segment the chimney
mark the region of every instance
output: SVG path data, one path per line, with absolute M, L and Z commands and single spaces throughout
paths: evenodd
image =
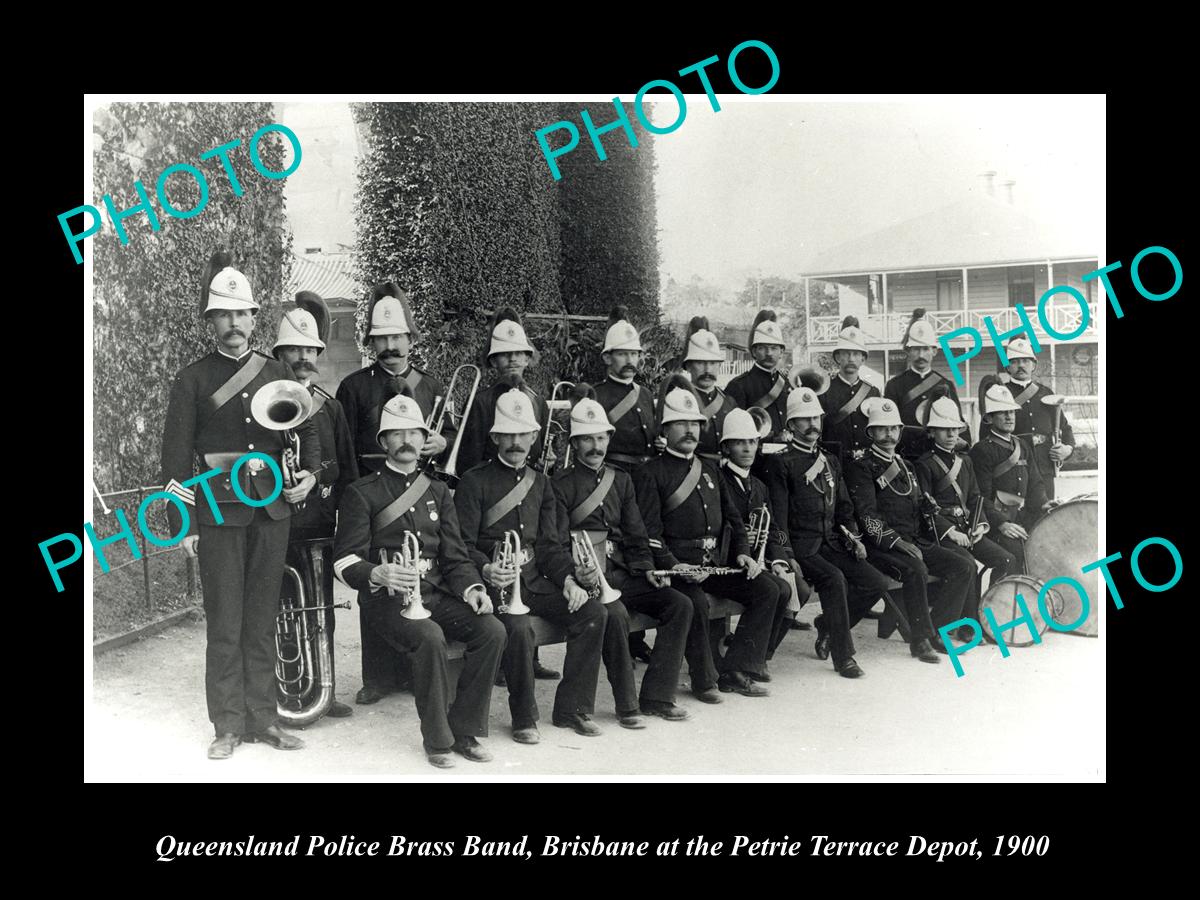
M 1010 206 L 1014 204 L 1013 189 L 1016 180 L 1009 179 L 1002 183 L 1006 191 L 1006 197 L 1007 201 Z
M 981 174 L 980 177 L 984 179 L 986 184 L 987 195 L 991 197 L 995 197 L 994 180 L 997 172 L 992 169 Z

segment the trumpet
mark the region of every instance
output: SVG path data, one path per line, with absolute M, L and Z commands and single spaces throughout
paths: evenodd
M 511 589 L 511 596 L 508 596 L 508 588 L 499 588 L 499 600 L 496 609 L 499 614 L 524 615 L 531 611 L 521 600 L 521 568 L 527 560 L 522 549 L 519 534 L 514 530 L 505 531 L 504 540 L 496 544 L 493 561 L 502 568 L 515 571 L 516 578 Z
M 392 563 L 413 571 L 418 577 L 417 587 L 405 592 L 405 607 L 401 613 L 402 617 L 413 620 L 427 619 L 432 615 L 423 603 L 420 590 L 420 577 L 429 570 L 430 564 L 420 558 L 420 540 L 412 531 L 405 531 L 401 550 L 393 553 Z M 381 563 L 387 565 L 387 551 L 383 548 L 379 552 Z M 389 596 L 395 596 L 395 591 L 390 586 L 388 590 Z
M 588 590 L 589 599 L 599 599 L 602 604 L 608 604 L 620 598 L 622 592 L 611 587 L 605 577 L 604 568 L 600 563 L 595 552 L 595 548 L 586 533 L 571 532 L 572 554 L 577 567 L 587 569 L 596 569 L 598 580 L 596 585 Z
M 752 551 L 757 547 L 757 563 L 761 566 L 765 566 L 765 557 L 771 519 L 770 512 L 766 504 L 751 512 L 748 527 L 748 537 Z
M 457 367 L 446 390 L 446 396 L 440 410 L 431 410 L 431 428 L 434 433 L 440 434 L 444 426 L 445 417 L 448 412 L 453 420 L 455 413 L 454 397 L 460 374 L 469 369 L 473 371 L 471 386 L 457 423 L 457 435 L 444 464 L 440 467 L 435 464 L 435 470 L 448 481 L 453 482 L 457 480 L 456 464 L 465 430 L 466 421 L 472 407 L 481 379 L 481 372 L 478 366 L 471 364 L 464 364 Z
M 298 484 L 300 441 L 294 429 L 308 418 L 312 410 L 312 397 L 304 386 L 298 382 L 285 379 L 280 379 L 264 385 L 256 391 L 251 401 L 251 415 L 259 425 L 270 430 L 284 432 L 281 436 L 284 444 L 281 466 L 284 486 L 290 489 Z M 305 508 L 306 500 L 293 505 L 298 510 Z
M 534 466 L 548 475 L 547 464 L 552 448 L 555 435 L 554 428 L 559 433 L 565 433 L 566 429 L 561 424 L 554 421 L 554 415 L 556 411 L 570 410 L 571 404 L 569 399 L 560 399 L 559 395 L 560 389 L 564 389 L 568 393 L 573 389 L 574 383 L 564 380 L 556 383 L 547 402 L 547 410 L 546 423 L 541 436 L 542 443 L 541 452 Z

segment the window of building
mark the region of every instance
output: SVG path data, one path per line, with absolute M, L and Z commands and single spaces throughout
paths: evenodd
M 1019 305 L 1026 306 L 1033 306 L 1035 301 L 1034 292 L 1034 266 L 1022 266 L 1007 268 L 1008 282 L 1009 306 L 1014 307 Z

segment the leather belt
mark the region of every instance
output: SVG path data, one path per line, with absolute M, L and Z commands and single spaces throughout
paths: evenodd
M 653 457 L 647 456 L 638 456 L 620 453 L 609 452 L 606 457 L 606 461 L 611 461 L 629 465 L 642 465 L 649 461 Z
M 692 548 L 699 548 L 707 550 L 715 549 L 717 545 L 717 541 L 715 536 L 709 536 L 701 539 L 683 539 L 667 538 L 666 543 L 671 546 L 676 546 Z

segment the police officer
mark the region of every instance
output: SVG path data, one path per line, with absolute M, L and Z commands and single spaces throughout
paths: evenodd
M 668 393 L 681 387 L 689 387 L 698 401 L 703 420 L 698 446 L 695 451 L 701 458 L 711 461 L 715 466 L 719 461 L 719 447 L 725 416 L 738 405 L 717 384 L 717 375 L 726 358 L 717 338 L 709 329 L 706 317 L 698 316 L 690 321 L 683 366 L 691 385 L 685 385 L 678 374 L 666 379 L 661 389 L 659 406 L 661 419 L 663 402 Z
M 927 425 L 935 448 L 920 457 L 915 465 L 922 492 L 931 495 L 939 507 L 937 521 L 942 544 L 949 542 L 966 549 L 990 571 L 992 584 L 1012 571 L 1015 561 L 1014 556 L 984 535 L 989 526 L 986 519 L 979 515 L 977 527 L 972 529 L 972 521 L 982 509 L 983 498 L 980 493 L 971 459 L 956 449 L 960 432 L 968 426 L 959 418 L 957 409 L 949 398 L 941 398 L 934 402 Z M 973 581 L 963 608 L 963 615 L 977 620 L 982 576 L 981 571 Z M 963 625 L 966 634 L 971 630 Z
M 785 346 L 782 331 L 773 310 L 764 309 L 756 315 L 750 331 L 749 348 L 755 362 L 751 368 L 730 380 L 726 388 L 729 397 L 738 407 L 747 410 L 753 406 L 767 410 L 772 420 L 765 439 L 778 442 L 786 440 L 786 405 L 791 386 L 782 368 Z
M 751 556 L 744 522 L 715 464 L 696 455 L 701 425 L 705 419 L 692 392 L 678 387 L 666 393 L 660 427 L 667 441 L 666 453 L 634 471 L 634 483 L 656 568 L 680 570 L 678 589 L 692 599 L 693 615 L 685 651 L 693 692 L 702 702 L 721 702 L 718 690 L 757 697 L 768 693 L 747 674 L 762 671 L 779 594 L 777 584 Z M 709 638 L 709 605 L 705 591 L 740 602 L 746 609 L 718 672 Z M 727 557 L 745 570 L 745 574 L 687 574 L 690 568 L 723 564 Z M 728 527 L 729 553 L 720 550 L 723 525 Z
M 618 468 L 627 473 L 648 460 L 666 445 L 658 434 L 655 418 L 655 403 L 649 391 L 635 380 L 640 367 L 642 348 L 637 330 L 628 320 L 626 307 L 616 306 L 610 314 L 602 355 L 606 370 L 606 378 L 595 387 L 596 400 L 601 404 L 614 430 L 604 464 Z
M 835 455 L 822 450 L 818 443 L 822 430 L 823 409 L 815 392 L 803 386 L 790 394 L 786 421 L 792 437 L 785 452 L 768 456 L 765 482 L 772 505 L 772 526 L 782 532 L 775 541 L 785 559 L 796 562 L 819 596 L 823 613 L 816 618 L 817 634 L 815 653 L 821 659 L 832 657 L 835 670 L 845 678 L 858 678 L 865 674 L 855 660 L 851 629 L 887 591 L 887 579 L 866 561 L 867 551 L 860 539 L 841 464 Z
M 311 421 L 299 425 L 301 463 L 297 485 L 281 496 L 277 479 L 284 447 L 281 432 L 262 427 L 251 414 L 251 402 L 259 388 L 279 379 L 297 380 L 288 366 L 249 349 L 257 309 L 247 277 L 233 267 L 230 254 L 221 251 L 214 254 L 202 279 L 201 312 L 217 343 L 216 350 L 180 371 L 173 384 L 164 424 L 161 460 L 165 488 L 194 509 L 182 544 L 188 556 L 198 556 L 207 627 L 205 680 L 208 712 L 217 736 L 208 749 L 209 759 L 227 759 L 242 740 L 289 750 L 302 747 L 304 742 L 277 727 L 275 625 L 293 502 L 300 502 L 317 482 L 311 472 L 319 463 L 319 447 Z M 247 453 L 259 454 L 240 465 L 237 485 L 245 497 L 273 502 L 253 507 L 240 500 L 231 481 L 233 465 Z M 173 535 L 183 528 L 175 505 L 167 507 Z M 199 456 L 202 473 L 218 467 L 220 474 L 193 480 L 193 468 Z M 204 502 L 195 504 L 195 484 L 205 492 Z M 274 460 L 274 468 L 263 463 L 263 454 Z
M 953 384 L 932 368 L 932 362 L 939 349 L 936 332 L 931 322 L 925 318 L 925 309 L 919 308 L 914 310 L 902 342 L 908 360 L 908 369 L 888 380 L 883 395 L 897 405 L 903 428 L 898 451 L 906 460 L 914 461 L 931 447 L 921 416 L 933 401 L 943 396 L 949 396 L 961 411 L 958 395 Z
M 1059 436 L 1055 442 L 1055 409 L 1041 401 L 1054 393 L 1046 385 L 1032 381 L 1038 364 L 1031 344 L 1026 338 L 1014 338 L 1005 347 L 1009 363 L 1005 370 L 993 376 L 985 376 L 980 385 L 979 396 L 984 396 L 989 386 L 994 383 L 1005 385 L 1020 408 L 1016 411 L 1015 434 L 1029 442 L 1033 450 L 1033 463 L 1037 468 L 1045 489 L 1047 499 L 1055 499 L 1055 479 L 1059 465 L 1073 453 L 1075 443 L 1072 429 L 1063 411 L 1059 409 Z
M 865 448 L 870 444 L 866 434 L 867 417 L 862 411 L 862 403 L 868 398 L 881 396 L 878 388 L 861 378 L 860 372 L 869 354 L 857 318 L 848 315 L 845 319 L 832 355 L 839 369 L 830 381 L 829 387 L 819 398 L 825 413 L 822 440 L 824 446 L 838 454 L 844 465 L 854 450 Z
M 621 596 L 603 606 L 607 614 L 603 659 L 612 688 L 619 723 L 626 728 L 644 728 L 639 712 L 677 722 L 688 718 L 687 710 L 675 704 L 677 685 L 692 617 L 691 599 L 670 587 L 670 579 L 649 574 L 654 565 L 632 482 L 627 473 L 606 463 L 606 452 L 614 431 L 600 403 L 585 396 L 572 407 L 570 433 L 574 464 L 556 473 L 551 482 L 559 502 L 559 532 L 589 540 L 601 569 L 585 567 L 576 558 L 575 580 L 593 593 L 599 589 L 601 575 Z M 638 693 L 628 641 L 630 611 L 647 614 L 657 621 L 655 647 Z
M 438 379 L 410 364 L 410 355 L 420 336 L 408 302 L 408 296 L 395 282 L 385 282 L 372 287 L 368 311 L 368 328 L 363 345 L 376 356 L 376 361 L 370 366 L 353 373 L 341 381 L 337 394 L 353 433 L 359 471 L 364 474 L 380 470 L 386 458 L 376 440 L 382 407 L 391 397 L 402 394 L 414 397 L 427 421 L 432 413 L 436 397 L 445 395 L 445 390 Z M 376 703 L 408 681 L 407 661 L 397 656 L 386 641 L 366 625 L 365 612 L 360 605 L 362 687 L 354 698 L 360 706 Z M 422 447 L 422 458 L 440 454 L 446 446 L 446 438 L 432 433 Z
M 291 367 L 294 374 L 308 389 L 313 400 L 310 418 L 316 430 L 321 459 L 316 475 L 318 487 L 304 505 L 293 512 L 288 550 L 288 563 L 302 573 L 311 570 L 304 557 L 314 553 L 323 559 L 319 604 L 333 604 L 333 572 L 331 555 L 338 503 L 347 486 L 359 477 L 351 432 L 339 402 L 312 381 L 320 372 L 316 359 L 324 349 L 330 318 L 326 303 L 315 292 L 303 291 L 296 295 L 296 307 L 284 310 L 272 351 L 276 358 Z M 325 714 L 333 718 L 352 715 L 352 708 L 334 698 Z M 325 618 L 329 640 L 333 639 L 335 617 L 331 608 Z
M 528 466 L 529 453 L 541 429 L 530 397 L 515 387 L 498 398 L 489 430 L 497 455 L 464 473 L 454 497 L 468 551 L 493 591 L 507 591 L 506 604 L 511 602 L 519 581 L 520 599 L 533 613 L 566 630 L 567 644 L 562 680 L 556 692 L 552 721 L 555 726 L 572 728 L 579 734 L 592 737 L 602 732 L 590 718 L 593 711 L 606 622 L 605 608 L 574 579 L 574 565 L 565 538 L 558 533 L 557 500 L 547 477 Z M 509 635 L 502 663 L 508 688 L 514 741 L 533 745 L 541 739 L 536 725 L 539 715 L 534 693 L 534 653 L 536 640 L 529 615 L 507 613 L 498 605 L 497 612 Z M 524 559 L 512 570 L 492 558 L 508 531 L 516 532 Z
M 388 456 L 382 469 L 353 483 L 340 503 L 334 566 L 337 577 L 356 591 L 369 628 L 399 650 L 409 651 L 413 659 L 413 691 L 421 726 L 424 750 L 430 763 L 439 769 L 454 766 L 452 751 L 474 762 L 488 762 L 493 756 L 476 739 L 488 734 L 492 684 L 504 650 L 505 630 L 492 613 L 491 602 L 464 545 L 448 487 L 417 470 L 421 447 L 429 432 L 423 413 L 412 397 L 395 396 L 383 408 L 377 440 Z M 446 640 L 465 642 L 466 652 L 453 703 L 451 703 Z M 397 562 L 396 553 L 403 554 L 407 533 L 417 536 L 421 559 L 415 568 Z M 414 618 L 413 594 L 418 593 L 429 615 Z
M 940 661 L 935 651 L 947 652 L 936 630 L 959 617 L 976 573 L 975 561 L 967 550 L 950 542 L 935 542 L 935 533 L 923 519 L 933 511 L 925 508 L 919 481 L 910 464 L 895 451 L 903 426 L 895 403 L 886 399 L 870 399 L 865 402 L 871 448 L 854 452 L 847 468 L 847 485 L 859 520 L 870 539 L 867 557 L 877 569 L 892 574 L 902 583 L 905 605 L 910 625 L 910 649 L 913 656 L 924 662 L 936 663 Z M 931 572 L 942 580 L 935 587 L 927 584 Z
M 1029 537 L 1028 531 L 1040 516 L 1046 500 L 1045 490 L 1038 467 L 1032 462 L 1033 452 L 1028 442 L 1014 434 L 1018 406 L 1007 387 L 993 383 L 980 398 L 982 429 L 979 442 L 969 451 L 991 529 L 988 535 L 1015 557 L 1018 566 L 1024 571 L 1024 543 Z

